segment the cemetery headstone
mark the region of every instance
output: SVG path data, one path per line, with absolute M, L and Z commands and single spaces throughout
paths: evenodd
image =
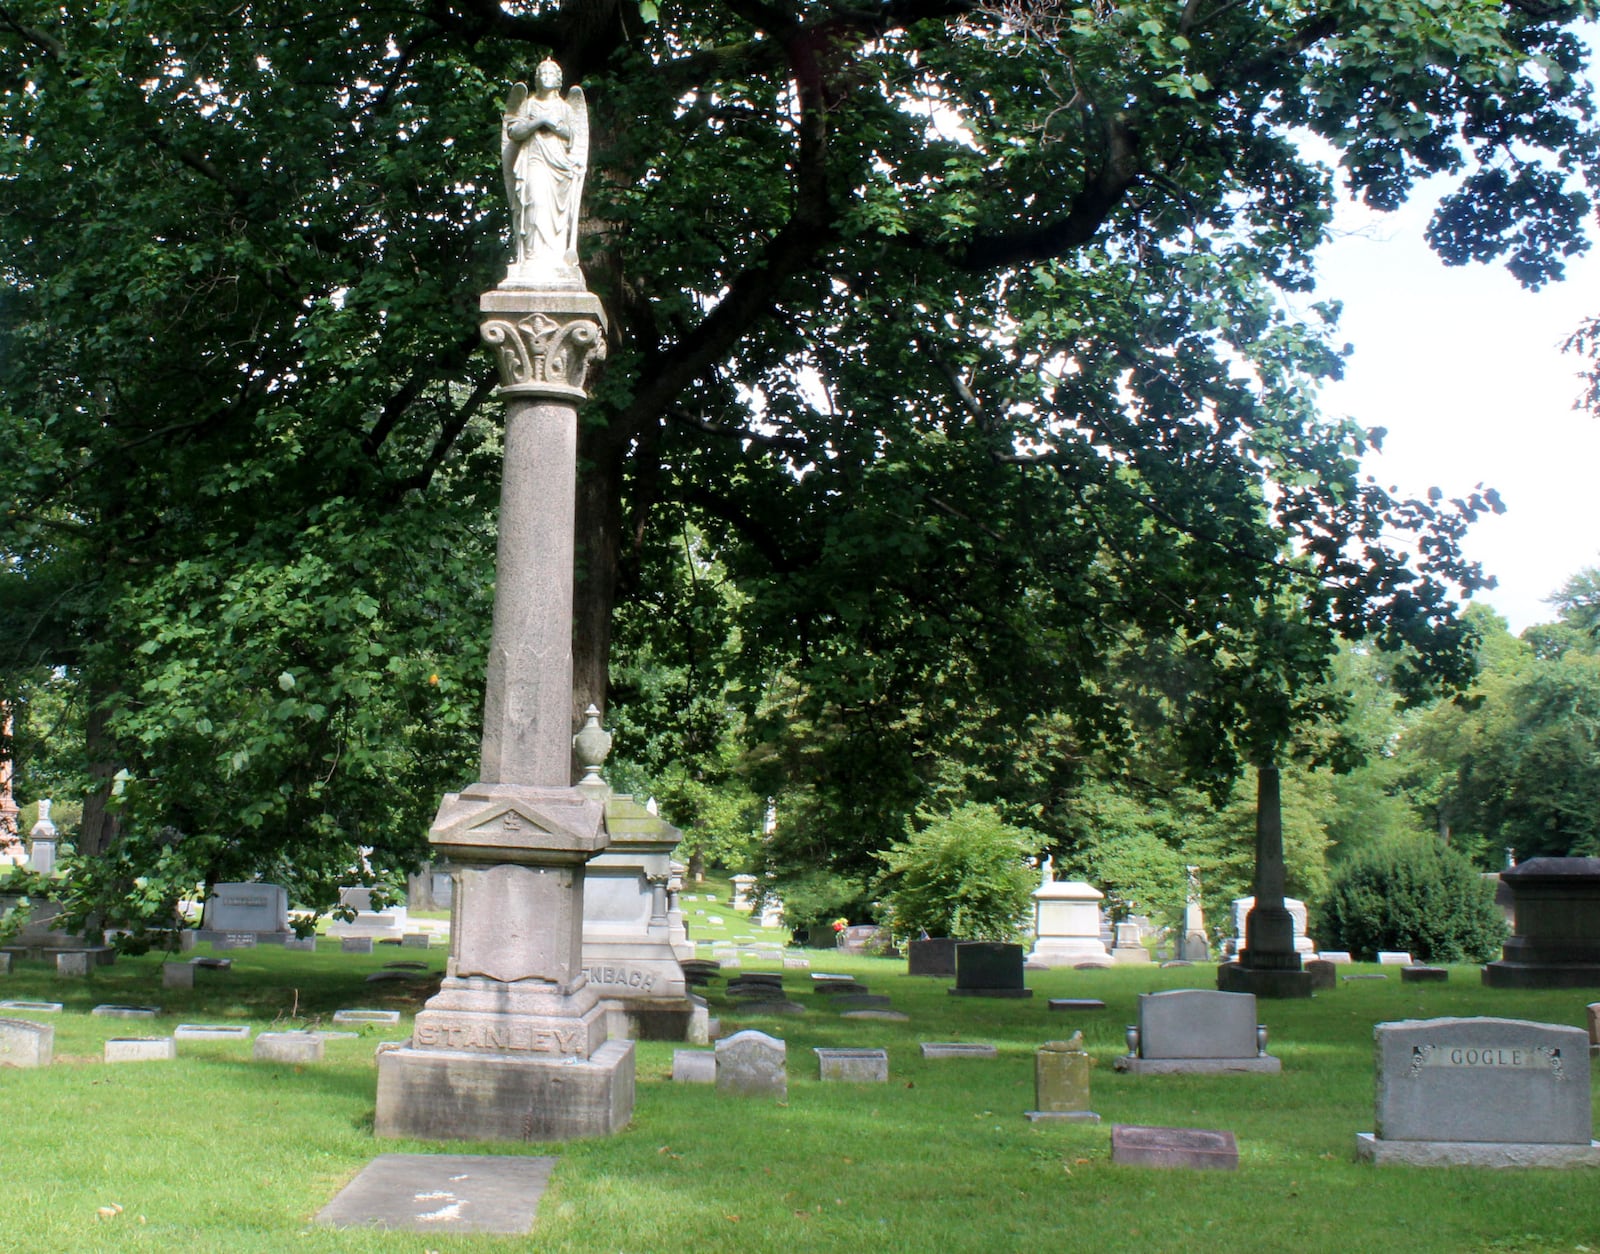
M 747 874 L 741 874 L 730 877 L 733 889 L 732 908 L 738 911 L 747 912 L 753 908 L 752 893 L 757 882 L 757 877 Z
M 1090 1109 L 1090 1057 L 1084 1047 L 1082 1032 L 1076 1032 L 1069 1041 L 1051 1041 L 1040 1047 L 1035 1056 L 1035 1074 L 1036 1092 L 1035 1109 L 1025 1112 L 1030 1121 L 1061 1120 L 1098 1123 L 1101 1117 Z
M 1377 1164 L 1570 1167 L 1600 1165 L 1600 1144 L 1591 1139 L 1590 1067 L 1587 1034 L 1575 1027 L 1501 1018 L 1439 1018 L 1381 1023 L 1374 1028 L 1377 1066 L 1375 1132 L 1357 1134 L 1357 1156 Z
M 1114 928 L 1115 941 L 1110 955 L 1114 964 L 1121 965 L 1134 964 L 1138 965 L 1149 964 L 1152 960 L 1149 950 L 1142 943 L 1140 926 L 1135 923 L 1129 922 L 1118 922 Z
M 1416 964 L 1401 968 L 1401 978 L 1403 983 L 1447 982 L 1449 978 L 1448 968 Z
M 1021 945 L 992 942 L 964 942 L 957 947 L 956 985 L 947 991 L 952 995 L 978 997 L 1009 998 L 1029 998 L 1034 992 L 1024 985 L 1024 951 Z
M 323 1061 L 325 1052 L 324 1041 L 318 1033 L 289 1030 L 289 1032 L 263 1032 L 256 1037 L 253 1046 L 253 1058 L 255 1062 L 293 1064 L 297 1065 Z
M 202 1024 L 179 1024 L 174 1031 L 174 1038 L 181 1040 L 249 1040 L 253 1031 L 249 1025 Z
M 909 941 L 906 947 L 908 974 L 915 976 L 953 977 L 955 973 L 955 949 L 958 942 L 951 938 L 930 938 Z
M 1253 994 L 1182 988 L 1138 996 L 1138 1024 L 1127 1029 L 1129 1052 L 1114 1063 L 1117 1070 L 1137 1074 L 1240 1072 L 1276 1074 L 1281 1070 L 1281 1060 L 1265 1053 L 1265 1028 L 1257 1022 L 1256 998 Z
M 1347 951 L 1321 950 L 1318 954 L 1318 959 L 1337 965 L 1349 965 L 1352 961 L 1352 955 Z
M 888 1055 L 885 1049 L 858 1049 L 817 1047 L 813 1050 L 819 1061 L 819 1080 L 827 1082 L 866 1083 L 885 1083 L 888 1078 Z
M 1314 991 L 1330 990 L 1337 988 L 1337 965 L 1323 957 L 1304 962 L 1303 969 L 1311 976 L 1311 985 Z
M 103 1061 L 108 1064 L 115 1063 L 175 1060 L 177 1056 L 176 1041 L 171 1037 L 146 1037 L 142 1038 L 109 1038 L 103 1045 Z
M 1179 940 L 1177 958 L 1193 962 L 1206 962 L 1211 956 L 1209 939 L 1204 918 L 1198 866 L 1186 866 L 1187 894 L 1182 936 Z
M 0 1065 L 24 1068 L 47 1066 L 52 1062 L 54 1026 L 20 1019 L 0 1018 Z
M 785 1042 L 754 1030 L 745 1030 L 718 1041 L 715 1046 L 717 1091 L 746 1096 L 772 1096 L 785 1101 L 787 1094 Z
M 0 1011 L 11 1011 L 17 1013 L 37 1014 L 42 1013 L 60 1013 L 64 1008 L 64 1003 L 24 1000 L 8 1000 L 0 1002 Z
M 91 1013 L 94 1016 L 133 1019 L 153 1018 L 160 1014 L 162 1008 L 151 1006 L 113 1004 L 101 1004 L 92 1008 Z
M 89 975 L 91 965 L 89 953 L 85 950 L 58 952 L 55 957 L 56 974 L 61 977 L 85 977 Z
M 1377 960 L 1380 965 L 1411 966 L 1413 962 L 1411 953 L 1403 951 L 1378 951 Z
M 373 936 L 346 936 L 341 939 L 341 953 L 371 954 L 373 950 Z
M 994 1059 L 998 1057 L 997 1047 L 990 1043 L 967 1042 L 925 1042 L 920 1045 L 921 1056 L 926 1059 L 973 1058 Z
M 538 1207 L 557 1159 L 550 1156 L 419 1154 L 383 1154 L 374 1159 L 316 1216 L 315 1223 L 323 1227 L 416 1232 L 448 1238 L 460 1234 L 526 1235 L 534 1226 Z
M 711 1050 L 681 1050 L 674 1050 L 672 1077 L 674 1082 L 687 1083 L 714 1084 L 716 1080 L 716 1053 Z
M 241 947 L 248 943 L 281 944 L 295 936 L 288 923 L 288 891 L 281 885 L 257 882 L 216 884 L 205 905 L 203 925 L 196 933 L 197 940 Z
M 1115 1124 L 1112 1131 L 1112 1163 L 1119 1165 L 1210 1170 L 1236 1170 L 1238 1166 L 1238 1150 L 1234 1135 L 1226 1130 L 1187 1129 Z

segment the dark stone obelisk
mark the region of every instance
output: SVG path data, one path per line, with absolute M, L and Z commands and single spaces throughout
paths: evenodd
M 504 117 L 509 185 L 518 252 L 505 281 L 480 299 L 482 337 L 496 354 L 506 412 L 495 597 L 479 781 L 445 798 L 429 835 L 436 861 L 450 864 L 454 881 L 450 955 L 441 989 L 417 1016 L 413 1037 L 404 1047 L 380 1052 L 376 1129 L 378 1136 L 475 1140 L 554 1140 L 613 1133 L 630 1119 L 634 1094 L 633 1042 L 607 1039 L 605 1011 L 581 964 L 585 864 L 606 846 L 605 785 L 572 786 L 572 605 L 577 418 L 590 366 L 605 354 L 604 316 L 598 299 L 585 289 L 572 244 L 586 143 L 581 92 L 559 96 L 559 71 L 549 61 L 539 68 L 540 107 L 517 87 Z
M 1254 904 L 1246 919 L 1246 943 L 1233 962 L 1219 965 L 1217 983 L 1219 990 L 1252 993 L 1259 997 L 1278 998 L 1311 997 L 1311 975 L 1303 970 L 1299 953 L 1295 950 L 1293 919 L 1284 902 L 1285 883 L 1279 770 L 1275 765 L 1258 767 Z

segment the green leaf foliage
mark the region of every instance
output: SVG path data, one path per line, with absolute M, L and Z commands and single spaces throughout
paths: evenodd
M 14 451 L 0 486 L 0 682 L 8 694 L 59 672 L 80 688 L 85 875 L 106 855 L 105 903 L 179 831 L 171 875 L 303 872 L 312 897 L 366 845 L 389 877 L 418 854 L 427 810 L 472 774 L 474 685 L 487 632 L 498 443 L 491 364 L 476 352 L 477 296 L 502 278 L 507 252 L 496 134 L 505 89 L 552 53 L 591 100 L 591 170 L 582 244 L 587 277 L 609 310 L 609 354 L 580 425 L 574 706 L 623 704 L 641 786 L 670 785 L 663 746 L 679 736 L 680 798 L 729 844 L 736 824 L 688 786 L 729 781 L 780 804 L 779 852 L 863 878 L 876 848 L 966 763 L 999 782 L 1036 728 L 1093 752 L 1126 753 L 1138 722 L 1113 663 L 1137 640 L 1143 692 L 1178 713 L 1174 744 L 1190 771 L 1221 792 L 1245 764 L 1272 760 L 1309 719 L 1341 635 L 1408 645 L 1396 687 L 1465 681 L 1472 650 L 1450 596 L 1485 582 L 1459 549 L 1464 527 L 1500 502 L 1486 489 L 1415 501 L 1362 475 L 1370 432 L 1319 415 L 1315 391 L 1342 368 L 1335 310 L 1304 301 L 1340 185 L 1384 209 L 1435 173 L 1460 174 L 1429 235 L 1449 262 L 1500 260 L 1538 286 L 1580 246 L 1596 171 L 1595 122 L 1578 23 L 1595 7 L 1381 0 L 1283 5 L 974 6 L 941 1 L 543 5 L 7 0 L 0 26 L 0 447 Z M 685 534 L 738 596 L 679 595 Z M 1294 143 L 1301 132 L 1332 144 L 1334 171 Z M 626 613 L 661 594 L 685 614 Z
M 906 839 L 891 846 L 880 855 L 886 868 L 878 883 L 896 935 L 918 934 L 967 940 L 1014 941 L 1028 921 L 1038 876 L 1024 859 L 1038 851 L 1038 835 L 1006 823 L 990 808 L 968 803 L 909 832 Z
M 1497 958 L 1509 928 L 1494 901 L 1494 889 L 1464 855 L 1436 840 L 1425 837 L 1379 842 L 1357 854 L 1332 872 L 1327 891 L 1313 906 L 1312 931 L 1320 948 L 1347 950 L 1360 959 L 1373 961 L 1379 950 L 1409 952 L 1417 961 L 1442 963 L 1481 962 Z

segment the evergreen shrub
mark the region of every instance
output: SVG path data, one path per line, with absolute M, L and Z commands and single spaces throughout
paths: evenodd
M 1325 896 L 1316 912 L 1313 933 L 1321 948 L 1348 950 L 1357 959 L 1372 960 L 1380 950 L 1409 952 L 1419 962 L 1491 961 L 1499 956 L 1508 928 L 1493 899 L 1493 888 L 1463 854 L 1429 837 L 1409 836 L 1377 842 L 1333 869 Z

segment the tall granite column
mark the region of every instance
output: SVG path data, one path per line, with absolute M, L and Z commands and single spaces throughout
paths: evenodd
M 504 283 L 481 297 L 481 332 L 497 357 L 506 425 L 494 609 L 479 781 L 445 798 L 429 835 L 436 859 L 453 867 L 451 949 L 441 989 L 419 1013 L 408 1045 L 380 1053 L 376 1129 L 378 1136 L 478 1140 L 553 1140 L 615 1132 L 629 1121 L 635 1091 L 633 1042 L 607 1039 L 605 1011 L 581 964 L 585 864 L 607 845 L 604 790 L 571 786 L 572 602 L 577 415 L 589 367 L 604 354 L 604 315 L 597 298 L 585 290 L 572 245 L 588 133 L 580 91 L 559 96 L 559 67 L 541 65 L 538 97 L 514 87 L 503 125 L 517 252 Z
M 1224 991 L 1251 992 L 1260 997 L 1311 997 L 1311 975 L 1302 969 L 1301 959 L 1294 946 L 1293 918 L 1284 902 L 1285 881 L 1279 767 L 1272 765 L 1258 767 L 1254 904 L 1246 919 L 1246 944 L 1234 961 L 1218 967 L 1218 988 Z

